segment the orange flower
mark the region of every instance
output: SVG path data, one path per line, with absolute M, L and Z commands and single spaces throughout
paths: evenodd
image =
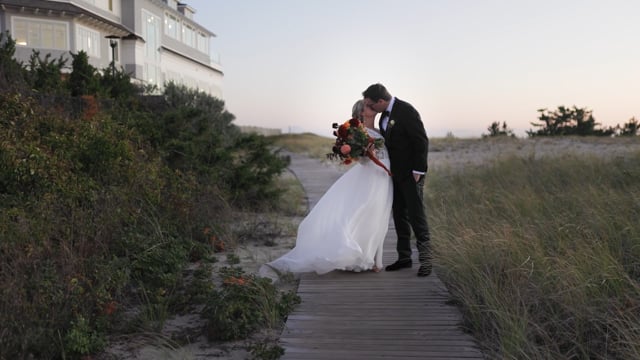
M 210 241 L 210 242 L 213 247 L 215 252 L 221 252 L 225 251 L 225 243 L 223 240 L 219 239 L 215 236 L 211 236 Z
M 244 278 L 240 277 L 234 277 L 233 276 L 226 278 L 223 282 L 223 284 L 228 285 L 237 285 L 242 286 L 246 284 L 246 280 Z
M 117 309 L 117 304 L 115 301 L 111 301 L 106 304 L 105 305 L 103 311 L 105 315 L 112 315 Z

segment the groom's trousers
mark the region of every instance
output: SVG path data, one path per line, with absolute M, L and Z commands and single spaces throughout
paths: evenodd
M 422 264 L 431 260 L 430 233 L 423 201 L 423 191 L 425 179 L 423 174 L 418 182 L 411 176 L 398 177 L 393 180 L 394 197 L 393 202 L 393 216 L 397 237 L 397 249 L 399 260 L 411 258 L 411 230 L 414 233 L 417 241 L 416 246 L 418 250 L 420 263 Z

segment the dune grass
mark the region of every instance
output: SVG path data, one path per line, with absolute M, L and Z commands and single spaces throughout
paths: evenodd
M 324 137 L 309 133 L 305 133 L 301 134 L 285 134 L 272 137 L 276 145 L 291 152 L 302 154 L 304 154 L 313 158 L 322 159 L 326 159 L 326 154 L 330 153 L 335 140 L 335 139 Z
M 582 156 L 559 156 L 542 159 L 510 158 L 487 167 L 462 172 L 430 173 L 426 199 L 439 274 L 463 309 L 466 325 L 482 343 L 492 359 L 623 359 L 640 358 L 640 162 L 640 154 L 610 159 Z

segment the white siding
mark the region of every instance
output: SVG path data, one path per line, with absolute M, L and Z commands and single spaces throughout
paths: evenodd
M 218 98 L 222 98 L 222 75 L 218 72 L 212 69 L 177 55 L 170 52 L 163 52 L 162 70 L 166 81 L 174 81 L 175 83 L 184 85 L 188 87 L 198 89 Z

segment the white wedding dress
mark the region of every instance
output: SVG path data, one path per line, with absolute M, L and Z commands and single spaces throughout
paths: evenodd
M 339 178 L 327 191 L 299 225 L 295 248 L 281 257 L 261 267 L 258 273 L 274 279 L 273 273 L 295 273 L 314 272 L 322 274 L 335 270 L 363 271 L 372 269 L 375 265 L 378 269 L 382 269 L 382 247 L 388 228 L 393 197 L 391 178 L 384 169 L 367 158 L 361 158 L 356 164 Z M 377 150 L 377 157 L 389 169 L 389 158 L 385 146 Z M 382 138 L 378 131 L 366 129 L 373 138 Z

